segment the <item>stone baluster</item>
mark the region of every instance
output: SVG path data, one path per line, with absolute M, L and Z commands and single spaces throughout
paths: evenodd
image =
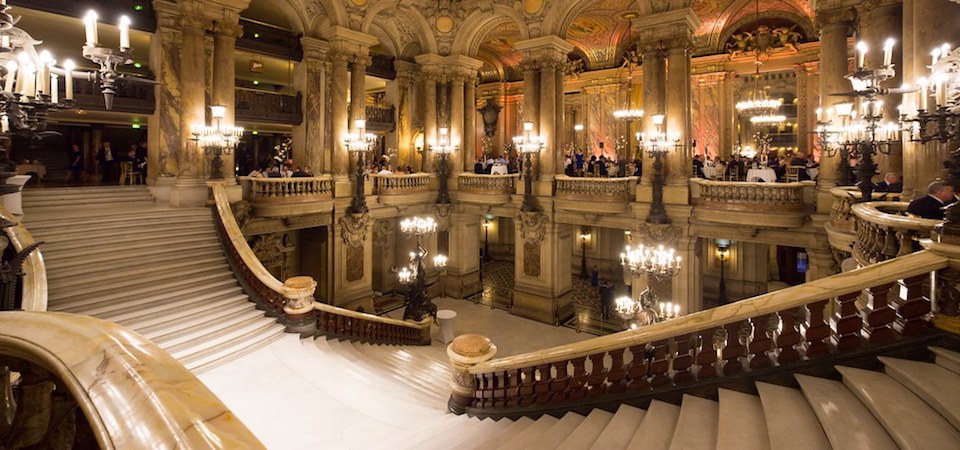
M 314 295 L 317 284 L 313 278 L 308 276 L 298 276 L 287 279 L 283 286 L 283 295 L 285 299 L 283 308 L 284 314 L 283 320 L 287 332 L 296 332 L 302 335 L 314 335 L 317 330 L 317 323 L 313 313 L 314 309 Z
M 451 405 L 463 411 L 463 408 L 470 407 L 477 385 L 477 377 L 469 373 L 469 369 L 476 364 L 489 360 L 496 354 L 497 348 L 489 339 L 484 336 L 476 334 L 465 334 L 457 337 L 447 348 L 447 354 L 452 367 L 452 378 L 450 386 L 452 390 Z

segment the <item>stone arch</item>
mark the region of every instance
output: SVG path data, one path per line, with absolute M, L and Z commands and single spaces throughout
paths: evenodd
M 372 6 L 367 10 L 360 27 L 361 32 L 373 34 L 372 27 L 378 27 L 388 34 L 390 39 L 395 42 L 396 56 L 400 57 L 406 50 L 411 47 L 412 42 L 407 42 L 394 34 L 391 28 L 382 23 L 383 19 L 376 19 L 379 14 L 393 7 L 395 16 L 393 29 L 401 21 L 405 21 L 402 26 L 408 27 L 408 32 L 414 36 L 418 49 L 431 53 L 437 53 L 437 43 L 431 27 L 419 10 L 401 5 L 397 7 L 395 2 L 382 2 Z M 402 33 L 398 28 L 396 31 Z
M 530 32 L 525 22 L 518 12 L 508 7 L 501 5 L 495 5 L 493 14 L 481 11 L 475 12 L 463 20 L 464 25 L 458 31 L 454 39 L 451 53 L 474 57 L 488 32 L 500 24 L 512 21 L 519 25 L 520 37 L 523 40 L 530 38 Z
M 379 23 L 374 23 L 364 32 L 377 38 L 381 47 L 388 56 L 396 57 L 401 44 L 396 40 L 394 35 L 387 29 Z
M 309 24 L 308 28 L 312 34 L 318 35 L 320 30 L 333 26 L 349 27 L 349 19 L 345 8 L 343 2 L 335 0 L 302 0 L 304 7 L 305 16 Z M 322 15 L 316 14 L 321 10 L 325 13 Z
M 257 20 L 264 20 L 256 12 L 261 3 L 266 7 L 279 11 L 280 15 L 286 18 L 286 23 L 280 24 L 270 20 L 265 21 L 272 25 L 281 26 L 289 26 L 290 30 L 296 33 L 305 33 L 308 28 L 309 21 L 303 10 L 301 1 L 297 0 L 253 0 L 247 10 L 241 12 L 240 16 L 251 18 Z M 283 3 L 280 6 L 276 5 L 277 2 Z M 255 14 L 249 15 L 250 11 Z
M 812 21 L 808 17 L 797 14 L 793 12 L 778 10 L 770 10 L 766 11 L 761 11 L 759 15 L 759 20 L 770 19 L 784 19 L 797 25 L 800 29 L 801 34 L 808 39 L 812 39 L 817 36 L 816 29 Z M 742 27 L 758 20 L 757 15 L 750 15 L 742 18 L 730 24 L 724 24 L 723 28 L 712 32 L 709 37 L 709 48 L 718 53 L 722 53 L 724 44 L 728 41 L 733 33 Z
M 541 29 L 543 35 L 555 35 L 560 37 L 566 39 L 567 30 L 577 17 L 593 5 L 599 0 L 577 0 L 571 1 L 555 2 L 550 9 L 546 12 Z M 634 9 L 641 15 L 651 14 L 653 11 L 652 5 L 650 1 L 634 1 Z

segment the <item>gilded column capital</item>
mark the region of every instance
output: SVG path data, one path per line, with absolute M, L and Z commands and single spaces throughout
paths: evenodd
M 212 23 L 209 19 L 202 15 L 191 14 L 187 14 L 182 16 L 179 22 L 180 23 L 180 27 L 183 33 L 198 34 L 204 34 L 212 28 Z
M 368 67 L 372 64 L 373 58 L 368 54 L 354 54 L 350 60 L 350 64 L 355 65 L 360 65 L 364 67 Z
M 420 66 L 415 63 L 401 60 L 394 60 L 394 67 L 398 81 L 406 83 L 412 83 L 421 72 Z
M 243 34 L 243 26 L 237 22 L 233 22 L 223 19 L 225 20 L 215 20 L 213 24 L 213 32 L 216 37 L 229 38 L 235 39 L 241 37 Z
M 353 60 L 353 54 L 345 52 L 341 49 L 335 49 L 337 48 L 331 50 L 328 54 L 329 59 L 333 64 L 340 63 L 346 64 Z

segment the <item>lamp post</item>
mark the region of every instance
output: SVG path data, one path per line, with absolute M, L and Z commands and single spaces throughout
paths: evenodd
M 636 248 L 627 245 L 624 253 L 621 253 L 621 264 L 629 270 L 633 277 L 639 278 L 645 275 L 657 282 L 672 278 L 679 274 L 681 267 L 681 257 L 676 255 L 674 249 L 666 249 L 661 245 L 656 248 L 642 245 Z M 648 286 L 636 300 L 625 296 L 616 299 L 615 308 L 618 314 L 627 321 L 631 329 L 650 324 L 674 318 L 679 316 L 680 305 L 669 302 L 662 302 L 651 289 L 652 282 L 648 282 Z
M 421 246 L 421 237 L 435 233 L 437 229 L 437 224 L 432 217 L 414 217 L 403 220 L 400 225 L 401 232 L 408 236 L 416 238 L 416 248 L 410 255 L 410 262 L 408 266 L 401 269 L 398 273 L 398 278 L 401 284 L 407 286 L 407 302 L 404 314 L 404 320 L 422 321 L 427 315 L 436 315 L 437 307 L 427 298 L 426 289 L 426 268 L 424 262 L 428 252 Z M 443 255 L 436 255 L 433 259 L 435 270 L 442 274 L 447 264 L 447 257 Z
M 365 119 L 357 119 L 354 123 L 354 131 L 346 136 L 343 141 L 343 145 L 347 148 L 348 151 L 357 155 L 357 160 L 356 164 L 357 170 L 354 196 L 348 211 L 354 214 L 362 214 L 368 212 L 368 208 L 365 202 L 364 189 L 364 164 L 363 157 L 365 153 L 372 150 L 375 144 L 377 139 L 376 135 L 369 133 L 365 133 Z
M 223 179 L 222 167 L 223 163 L 221 156 L 231 154 L 244 132 L 243 127 L 223 126 L 221 122 L 226 113 L 226 106 L 214 105 L 210 107 L 215 126 L 196 125 L 191 128 L 193 139 L 204 151 L 206 155 L 213 155 L 210 179 Z
M 483 224 L 484 232 L 485 236 L 484 237 L 484 248 L 482 261 L 489 261 L 491 260 L 489 248 L 489 230 L 492 225 L 486 217 Z
M 524 159 L 523 163 L 524 169 L 524 195 L 521 207 L 521 212 L 534 212 L 540 210 L 532 193 L 532 168 L 531 155 L 539 152 L 544 149 L 545 145 L 543 139 L 539 136 L 532 135 L 533 126 L 533 122 L 525 122 L 523 125 L 524 135 L 514 137 L 514 144 L 523 155 Z
M 439 128 L 440 135 L 439 142 L 430 142 L 430 149 L 436 153 L 439 161 L 438 167 L 439 181 L 439 191 L 437 203 L 446 204 L 450 204 L 450 199 L 448 191 L 448 180 L 450 172 L 448 162 L 448 155 L 457 151 L 458 145 L 452 143 L 448 136 L 448 128 Z
M 645 136 L 641 133 L 638 137 L 640 147 L 644 149 L 650 157 L 654 158 L 652 184 L 652 201 L 646 222 L 653 224 L 667 224 L 671 222 L 666 212 L 663 203 L 663 187 L 665 179 L 663 167 L 663 156 L 672 149 L 679 149 L 681 145 L 680 139 L 677 135 L 669 136 L 663 131 L 664 115 L 658 114 L 651 117 L 656 129 L 652 136 Z
M 718 291 L 718 301 L 721 305 L 727 303 L 727 299 L 725 281 L 725 261 L 728 254 L 731 241 L 723 239 L 719 239 L 716 241 L 717 249 L 717 254 L 720 261 L 720 278 Z
M 586 243 L 589 238 L 590 238 L 590 234 L 586 230 L 582 230 L 580 235 L 581 245 L 581 263 L 580 278 L 583 279 L 589 278 L 587 271 Z

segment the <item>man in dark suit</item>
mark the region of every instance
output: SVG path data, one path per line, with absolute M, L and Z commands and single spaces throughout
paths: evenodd
M 697 154 L 698 155 L 694 155 L 693 161 L 694 175 L 699 178 L 707 178 L 703 170 L 704 164 L 701 158 L 701 155 Z
M 944 211 L 942 208 L 951 204 L 957 201 L 953 187 L 940 180 L 936 180 L 928 185 L 928 195 L 914 200 L 909 205 L 907 211 L 909 213 L 922 218 L 939 220 L 944 219 Z
M 898 193 L 902 192 L 903 185 L 899 175 L 891 172 L 884 175 L 884 180 L 878 183 L 874 190 L 876 192 L 883 192 Z
M 120 157 L 111 147 L 111 142 L 107 141 L 104 141 L 101 148 L 98 150 L 97 157 L 100 167 L 102 178 L 102 184 L 114 184 L 118 182 L 119 174 L 117 168 L 117 164 Z

